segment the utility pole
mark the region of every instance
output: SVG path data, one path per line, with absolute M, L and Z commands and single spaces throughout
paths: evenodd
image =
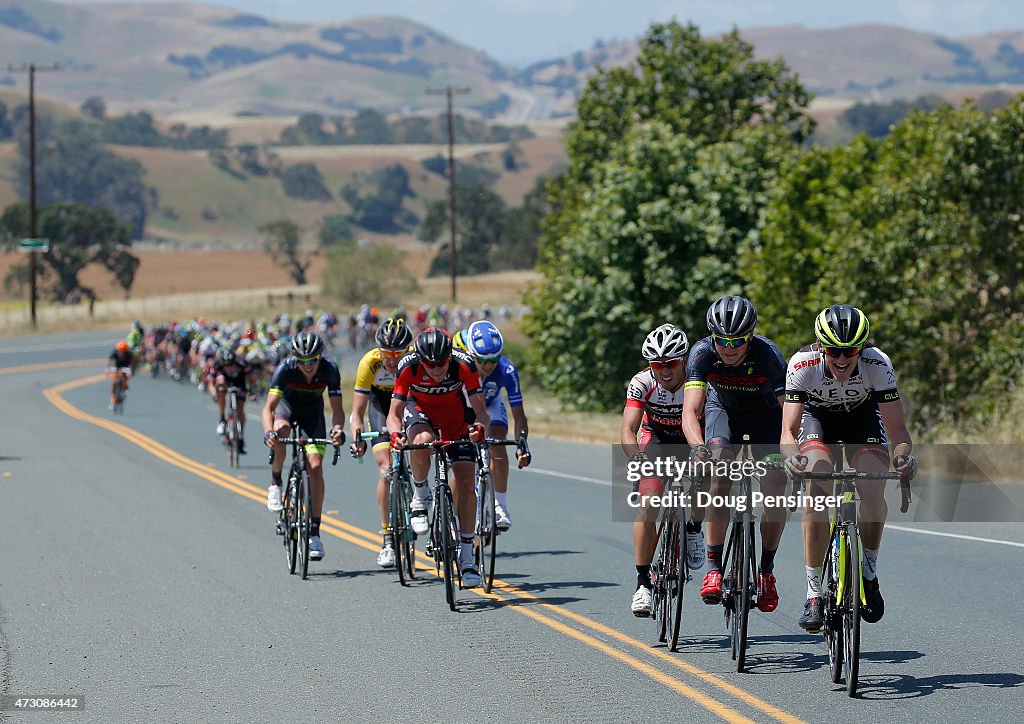
M 442 89 L 428 89 L 426 94 L 435 95 L 445 94 L 447 99 L 447 124 L 449 145 L 448 162 L 450 237 L 451 299 L 453 306 L 457 301 L 456 287 L 457 265 L 456 230 L 455 163 L 454 158 L 453 105 L 453 95 L 469 93 L 471 89 L 467 87 L 454 87 L 449 85 Z
M 18 66 L 8 65 L 8 72 L 29 72 L 29 103 L 28 107 L 29 121 L 29 238 L 35 240 L 37 236 L 36 163 L 35 107 L 34 100 L 34 76 L 37 71 L 52 71 L 59 70 L 59 63 L 48 66 L 39 66 L 32 63 Z M 38 252 L 34 249 L 29 252 L 30 256 L 29 264 L 30 284 L 30 306 L 31 324 L 32 328 L 37 328 L 37 286 Z

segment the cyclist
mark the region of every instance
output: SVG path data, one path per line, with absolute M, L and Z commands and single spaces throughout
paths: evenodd
M 387 433 L 387 418 L 399 363 L 407 353 L 414 337 L 402 319 L 389 318 L 375 332 L 376 347 L 367 352 L 358 363 L 355 382 L 353 408 L 350 418 L 350 429 L 353 439 L 351 450 L 353 457 L 361 458 L 367 450 L 367 442 L 356 437 L 356 431 L 362 429 L 379 434 L 371 440 L 373 453 L 379 471 L 376 494 L 381 517 L 383 542 L 377 561 L 379 566 L 386 568 L 394 566 L 395 560 L 392 531 L 389 526 L 390 463 L 389 437 Z M 369 412 L 368 425 L 364 427 L 364 418 Z
M 528 426 L 518 374 L 515 367 L 503 354 L 503 339 L 498 329 L 490 321 L 476 321 L 465 331 L 468 350 L 477 367 L 490 422 L 487 431 L 488 438 L 506 440 L 508 427 L 508 414 L 501 393 L 503 388 L 507 394 L 517 437 L 528 437 Z M 491 468 L 496 500 L 495 523 L 498 531 L 508 531 L 511 525 L 507 502 L 507 493 L 509 464 L 506 447 L 497 445 L 491 451 Z M 517 462 L 519 469 L 529 465 L 532 456 L 517 449 Z
M 128 379 L 136 362 L 135 354 L 127 341 L 121 340 L 116 343 L 108 358 L 107 368 L 111 373 L 111 397 L 108 409 L 112 411 L 116 403 L 117 384 L 123 384 L 123 391 L 128 391 Z M 121 369 L 129 370 L 122 379 Z
M 787 372 L 782 438 L 787 467 L 796 474 L 806 469 L 825 471 L 833 469 L 833 458 L 827 444 L 842 441 L 856 445 L 849 460 L 857 470 L 879 472 L 889 470 L 888 442 L 892 441 L 895 471 L 912 478 L 918 469 L 893 367 L 888 355 L 869 343 L 870 323 L 864 312 L 846 303 L 825 308 L 815 319 L 816 342 L 803 348 L 790 359 Z M 870 624 L 879 621 L 885 612 L 877 576 L 877 558 L 888 507 L 884 499 L 885 480 L 858 482 L 857 486 L 861 500 L 858 512 L 858 527 L 861 534 L 865 606 L 861 608 L 862 619 Z M 804 508 L 803 531 L 807 597 L 799 625 L 808 632 L 817 633 L 822 627 L 821 566 L 829 536 L 828 510 L 816 512 L 810 504 Z M 820 497 L 832 493 L 823 489 L 820 481 L 809 481 L 809 495 Z
M 648 334 L 642 346 L 642 353 L 649 366 L 632 377 L 628 386 L 620 438 L 620 442 L 629 459 L 646 459 L 646 451 L 651 444 L 681 445 L 686 443 L 681 424 L 683 397 L 683 380 L 689 345 L 685 332 L 670 324 L 663 324 Z M 637 576 L 637 587 L 632 597 L 631 610 L 636 617 L 650 617 L 653 607 L 653 584 L 649 576 L 657 542 L 656 524 L 657 508 L 644 506 L 640 508 L 632 530 Z M 698 569 L 705 563 L 704 539 L 699 519 L 685 522 L 687 534 L 687 563 L 693 569 Z M 660 495 L 663 491 L 663 481 L 657 478 L 645 478 L 636 483 L 636 491 L 644 495 Z
M 282 361 L 274 372 L 262 416 L 265 444 L 275 450 L 271 467 L 272 481 L 268 489 L 268 509 L 275 512 L 282 510 L 281 474 L 286 452 L 283 442 L 290 434 L 292 424 L 297 424 L 306 435 L 317 438 L 325 437 L 323 391 L 327 390 L 332 416 L 332 427 L 329 435 L 335 446 L 344 443 L 343 423 L 345 418 L 339 369 L 333 362 L 323 357 L 324 343 L 319 335 L 309 332 L 300 332 L 293 337 L 291 344 L 291 355 Z M 311 528 L 310 533 L 310 560 L 320 560 L 326 555 L 319 533 L 324 492 L 322 463 L 325 446 L 315 445 L 306 448 L 310 485 Z
M 435 440 L 434 429 L 438 430 L 443 439 L 452 440 L 468 438 L 476 442 L 483 438 L 483 430 L 490 423 L 475 365 L 469 356 L 453 348 L 451 338 L 444 329 L 430 326 L 416 337 L 413 351 L 400 362 L 387 422 L 391 446 L 400 451 L 408 438 L 416 445 Z M 461 532 L 460 567 L 464 587 L 477 587 L 480 583 L 480 575 L 474 564 L 472 546 L 475 533 L 476 501 L 474 486 L 475 451 L 468 442 L 448 449 L 445 454 L 450 465 L 453 497 Z M 431 495 L 427 482 L 430 464 L 429 450 L 413 450 L 410 455 L 410 465 L 414 486 L 414 496 L 410 504 L 411 524 L 416 534 L 424 534 L 430 529 L 426 514 Z
M 223 436 L 226 432 L 225 410 L 226 406 L 226 389 L 233 386 L 239 390 L 235 393 L 238 419 L 242 430 L 242 436 L 239 440 L 239 454 L 246 454 L 244 439 L 244 428 L 246 420 L 244 407 L 247 396 L 247 379 L 251 371 L 229 346 L 218 348 L 208 384 L 209 391 L 218 408 L 219 414 L 219 421 L 216 428 L 217 435 Z
M 682 421 L 685 434 L 696 460 L 727 460 L 735 457 L 733 446 L 744 442 L 777 447 L 780 441 L 786 364 L 778 347 L 768 338 L 755 334 L 757 315 L 753 304 L 742 296 L 725 296 L 714 302 L 708 309 L 706 320 L 710 335 L 694 345 L 687 366 Z M 775 558 L 786 520 L 786 509 L 781 506 L 765 507 L 760 524 L 762 548 L 759 565 L 757 605 L 762 612 L 775 611 L 779 599 L 774 571 Z M 707 605 L 721 603 L 722 559 L 729 514 L 725 506 L 711 506 L 707 515 L 709 571 L 702 582 L 701 597 Z M 782 495 L 785 491 L 785 475 L 780 471 L 772 471 L 762 476 L 761 485 L 766 495 Z M 727 496 L 733 483 L 728 477 L 716 476 L 711 480 L 711 496 Z M 704 430 L 699 422 L 702 411 L 704 416 Z

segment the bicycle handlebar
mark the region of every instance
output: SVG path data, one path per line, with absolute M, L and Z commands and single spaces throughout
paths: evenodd
M 794 476 L 794 490 L 798 479 L 838 480 L 845 479 L 849 480 L 859 479 L 892 480 L 896 479 L 900 480 L 901 498 L 900 512 L 905 514 L 909 509 L 912 498 L 910 483 L 910 478 L 905 477 L 894 471 L 875 472 L 863 471 L 806 471 Z
M 283 439 L 278 439 L 278 443 L 286 445 L 330 445 L 334 447 L 334 453 L 332 461 L 332 465 L 336 465 L 340 456 L 341 443 L 336 445 L 330 438 L 297 437 L 293 435 Z M 268 455 L 268 464 L 272 464 L 274 453 L 273 448 Z

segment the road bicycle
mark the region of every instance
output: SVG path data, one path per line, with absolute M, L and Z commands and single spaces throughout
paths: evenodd
M 651 567 L 653 606 L 652 617 L 657 624 L 659 642 L 667 643 L 670 651 L 677 652 L 682 614 L 683 592 L 685 585 L 691 581 L 690 569 L 686 560 L 687 538 L 685 517 L 686 506 L 672 506 L 663 508 L 657 530 L 658 549 Z M 683 500 L 684 488 L 682 481 L 672 480 L 664 492 L 675 500 Z M 702 482 L 694 476 L 688 494 L 692 502 Z
M 241 388 L 230 386 L 225 389 L 226 398 L 225 427 L 223 442 L 228 452 L 229 466 L 233 468 L 239 467 L 239 461 L 242 437 L 242 424 L 238 414 L 237 403 L 237 395 L 244 392 Z
M 124 414 L 124 403 L 127 393 L 128 380 L 132 373 L 131 367 L 108 367 L 107 371 L 116 377 L 116 383 L 114 386 L 114 401 L 112 411 L 116 414 Z
M 490 593 L 493 585 L 496 556 L 496 542 L 498 531 L 496 524 L 496 499 L 490 467 L 490 448 L 494 446 L 514 446 L 520 451 L 530 454 L 525 437 L 521 437 L 516 441 L 487 438 L 479 443 L 474 443 L 476 451 L 476 462 L 475 485 L 477 500 L 477 510 L 474 543 L 474 556 L 485 592 Z
M 299 435 L 298 430 L 293 426 L 290 436 L 280 442 L 291 447 L 292 461 L 282 496 L 282 506 L 276 526 L 277 534 L 283 536 L 289 574 L 294 574 L 298 569 L 302 579 L 306 580 L 308 574 L 311 504 L 309 476 L 305 446 L 310 445 L 335 445 L 330 438 L 312 438 Z M 336 465 L 340 455 L 340 444 L 334 450 L 332 465 Z M 273 462 L 274 451 L 272 450 L 268 458 L 268 465 Z
M 455 511 L 452 493 L 448 481 L 447 449 L 453 446 L 471 444 L 467 441 L 436 440 L 428 443 L 408 444 L 403 448 L 408 451 L 420 449 L 432 450 L 433 455 L 435 479 L 433 494 L 433 505 L 425 553 L 434 559 L 437 575 L 443 577 L 445 590 L 446 601 L 451 611 L 456 611 L 456 587 L 462 588 L 461 570 L 459 565 L 460 551 L 460 528 Z
M 737 501 L 744 500 L 746 504 L 733 507 L 731 525 L 723 554 L 722 569 L 725 573 L 722 584 L 722 599 L 726 628 L 729 632 L 731 656 L 739 673 L 744 672 L 748 635 L 748 622 L 750 609 L 756 605 L 758 593 L 758 560 L 756 554 L 756 519 L 751 502 L 755 474 L 743 474 L 738 483 Z M 753 451 L 750 443 L 743 443 L 736 461 L 753 461 Z M 765 470 L 779 470 L 785 468 L 782 461 L 760 461 Z
M 822 629 L 828 649 L 831 681 L 836 685 L 845 680 L 848 697 L 856 697 L 859 672 L 861 607 L 866 605 L 862 564 L 861 542 L 857 520 L 857 505 L 858 497 L 855 482 L 859 480 L 901 480 L 901 512 L 906 513 L 911 501 L 910 481 L 895 472 L 862 472 L 846 465 L 845 445 L 839 442 L 840 454 L 836 456 L 834 470 L 821 472 L 805 471 L 796 477 L 804 479 L 833 481 L 833 494 L 838 505 L 830 510 L 830 535 L 823 563 L 822 585 L 823 625 Z
M 411 525 L 409 504 L 412 498 L 412 487 L 411 476 L 407 458 L 403 452 L 391 450 L 391 467 L 389 477 L 389 498 L 388 529 L 392 537 L 395 559 L 395 565 L 398 571 L 400 584 L 406 587 L 415 577 L 415 547 L 416 535 Z M 368 441 L 381 436 L 380 432 L 364 432 L 356 430 L 356 440 Z

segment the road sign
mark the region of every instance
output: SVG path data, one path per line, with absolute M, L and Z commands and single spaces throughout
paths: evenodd
M 50 250 L 50 240 L 46 238 L 25 238 L 20 241 L 19 250 L 23 252 L 40 252 L 45 253 Z

